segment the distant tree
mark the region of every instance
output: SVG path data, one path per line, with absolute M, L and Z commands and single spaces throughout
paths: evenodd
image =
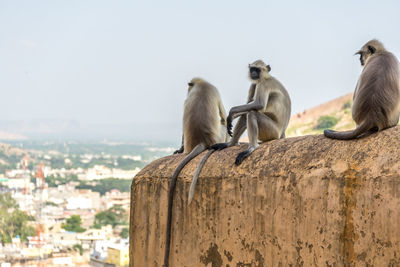
M 0 164 L 0 173 L 5 173 L 6 170 L 11 168 L 10 167 L 9 165 Z
M 107 210 L 102 212 L 97 213 L 95 216 L 93 227 L 99 229 L 103 226 L 110 225 L 114 226 L 127 224 L 127 217 L 124 209 L 117 205 L 118 206 L 114 206 Z
M 50 201 L 46 201 L 45 204 L 47 206 L 54 206 L 58 207 L 59 206 L 55 203 Z
M 83 249 L 82 245 L 78 244 L 76 244 L 73 246 L 73 250 L 75 251 L 79 251 L 80 255 L 83 255 Z
M 345 102 L 342 107 L 343 110 L 351 108 L 352 102 L 351 104 L 351 100 L 349 100 Z
M 129 229 L 127 228 L 123 228 L 120 234 L 120 237 L 124 238 L 128 238 L 129 236 Z
M 12 197 L 10 193 L 3 193 L 5 194 L 0 194 L 0 209 L 17 209 L 18 207 L 18 205 L 16 201 Z
M 318 130 L 322 130 L 325 129 L 330 128 L 336 125 L 339 120 L 339 119 L 332 116 L 320 116 L 318 120 L 316 126 L 314 126 L 314 129 Z
M 49 187 L 57 187 L 58 185 L 62 185 L 68 183 L 72 181 L 78 181 L 78 178 L 76 174 L 72 174 L 70 175 L 65 176 L 67 177 L 63 177 L 52 175 L 50 175 L 45 178 L 45 180 Z
M 33 221 L 35 219 L 33 217 L 28 215 L 24 212 L 20 210 L 17 203 L 12 197 L 10 193 L 0 194 L 0 241 L 3 243 L 10 243 L 12 239 L 19 235 L 22 241 L 26 241 L 28 236 L 32 236 L 35 235 L 35 231 L 33 227 L 29 225 L 29 221 Z
M 122 192 L 129 192 L 132 181 L 130 180 L 124 179 L 108 178 L 106 179 L 98 180 L 94 186 L 93 185 L 89 185 L 82 182 L 75 188 L 80 189 L 89 189 L 95 192 L 99 192 L 102 196 L 103 195 L 107 192 L 111 191 L 113 189 L 117 189 Z
M 145 164 L 146 163 L 140 162 L 142 161 L 137 161 L 127 158 L 118 157 L 117 160 L 118 165 L 117 168 L 125 170 L 132 170 L 138 167 L 141 168 L 143 168 Z
M 81 217 L 78 215 L 72 215 L 71 217 L 67 219 L 65 225 L 63 222 L 62 227 L 62 228 L 68 231 L 81 233 L 79 232 L 83 232 L 87 229 L 81 227 Z

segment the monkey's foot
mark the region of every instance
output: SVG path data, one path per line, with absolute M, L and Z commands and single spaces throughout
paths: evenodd
M 183 153 L 184 150 L 185 149 L 181 148 L 175 151 L 174 152 L 173 154 L 179 154 Z
M 238 154 L 238 156 L 237 156 L 235 161 L 235 165 L 237 165 L 237 166 L 241 164 L 245 158 L 247 158 L 252 152 L 248 150 L 244 151 Z
M 211 149 L 218 150 L 222 150 L 228 147 L 228 143 L 218 143 L 213 145 L 209 148 Z

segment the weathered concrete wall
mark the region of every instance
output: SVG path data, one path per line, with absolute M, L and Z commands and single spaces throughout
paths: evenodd
M 191 206 L 187 206 L 187 196 L 192 176 L 200 158 L 193 160 L 182 172 L 178 180 L 174 204 L 170 266 L 211 266 L 215 267 L 238 266 L 400 266 L 400 128 L 396 127 L 357 141 L 337 141 L 318 136 L 307 136 L 274 141 L 264 144 L 238 167 L 234 166 L 234 160 L 237 153 L 243 150 L 244 146 L 232 148 L 213 154 L 202 171 Z M 166 223 L 168 183 L 174 169 L 184 156 L 178 155 L 163 158 L 151 163 L 137 175 L 132 184 L 131 200 L 130 249 L 131 266 L 162 266 Z

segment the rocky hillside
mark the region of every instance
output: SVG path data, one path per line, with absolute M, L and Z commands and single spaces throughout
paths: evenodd
M 318 134 L 322 133 L 324 129 L 347 130 L 354 128 L 355 124 L 351 117 L 352 93 L 351 93 L 325 103 L 292 116 L 286 133 L 287 137 L 299 136 L 311 134 Z
M 27 152 L 23 150 L 4 143 L 0 143 L 0 170 L 2 170 L 6 168 L 14 167 L 16 163 L 20 161 L 21 159 Z

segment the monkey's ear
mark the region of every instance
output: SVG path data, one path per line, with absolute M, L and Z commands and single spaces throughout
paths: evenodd
M 271 69 L 270 65 L 267 65 L 266 67 L 269 73 L 271 70 Z
M 368 46 L 368 50 L 369 50 L 371 54 L 374 54 L 376 50 L 374 47 L 370 46 Z

